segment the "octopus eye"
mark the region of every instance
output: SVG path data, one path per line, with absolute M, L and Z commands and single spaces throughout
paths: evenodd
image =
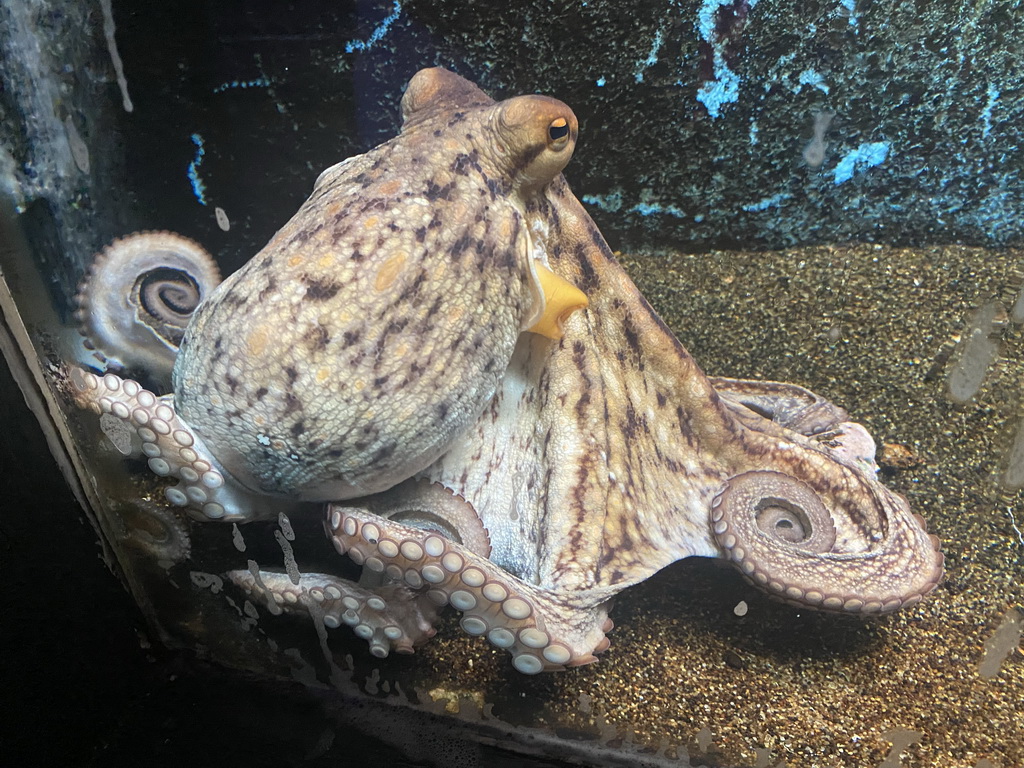
M 548 128 L 548 144 L 549 148 L 558 151 L 566 147 L 569 143 L 570 128 L 567 120 L 561 117 L 552 121 Z

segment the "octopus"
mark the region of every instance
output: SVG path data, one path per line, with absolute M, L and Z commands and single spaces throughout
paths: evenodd
M 218 286 L 207 257 L 169 233 L 137 234 L 111 246 L 83 282 L 79 305 L 94 348 L 108 359 L 133 360 L 152 377 L 172 368 L 163 396 L 115 373 L 69 368 L 69 389 L 77 405 L 128 427 L 132 447 L 155 474 L 169 479 L 165 500 L 198 520 L 248 522 L 294 509 L 321 516 L 333 548 L 362 567 L 358 581 L 327 573 L 240 569 L 226 574 L 231 583 L 276 613 L 310 616 L 330 628 L 349 626 L 376 657 L 409 652 L 435 634 L 439 611 L 449 605 L 461 614 L 460 628 L 510 653 L 513 667 L 526 675 L 590 663 L 609 646 L 610 610 L 617 595 L 683 557 L 722 557 L 770 597 L 805 608 L 869 616 L 914 606 L 934 589 L 944 573 L 940 543 L 904 498 L 879 482 L 873 438 L 841 408 L 796 384 L 708 377 L 640 294 L 561 175 L 577 141 L 577 120 L 566 104 L 535 94 L 495 102 L 469 81 L 438 67 L 414 75 L 401 102 L 403 125 L 398 137 L 322 172 L 309 198 L 257 256 Z M 126 328 L 141 321 L 152 341 L 106 333 L 117 311 L 85 318 L 111 294 Z M 141 276 L 139 248 L 187 254 Z M 166 298 L 170 320 L 137 318 L 159 309 Z M 131 350 L 139 342 L 165 352 Z

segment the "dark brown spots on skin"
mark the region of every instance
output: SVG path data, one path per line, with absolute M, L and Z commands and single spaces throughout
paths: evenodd
M 680 429 L 682 435 L 690 445 L 694 445 L 694 434 L 693 429 L 681 406 L 677 406 L 676 412 L 676 416 Z
M 276 279 L 271 275 L 267 275 L 267 282 L 264 288 L 259 291 L 258 298 L 259 301 L 265 301 L 267 297 L 276 291 Z
M 665 407 L 667 400 L 667 396 L 663 393 L 659 391 L 656 394 L 657 403 L 659 407 Z
M 643 365 L 639 335 L 630 318 L 628 316 L 623 318 L 622 327 L 628 347 L 634 354 L 636 358 L 640 363 L 640 369 L 643 370 Z
M 591 401 L 591 395 L 589 389 L 584 389 L 576 403 L 575 408 L 577 415 L 580 419 L 584 418 Z
M 595 270 L 586 253 L 585 247 L 581 244 L 577 243 L 574 248 L 575 255 L 580 267 L 582 275 L 579 287 L 585 293 L 593 293 L 597 286 L 597 275 Z
M 561 232 L 561 224 L 557 207 L 554 206 L 544 205 L 545 215 L 551 224 L 551 227 L 556 231 Z
M 376 452 L 370 459 L 370 464 L 374 465 L 383 461 L 389 458 L 393 455 L 396 445 L 393 443 L 383 446 L 379 449 Z
M 518 161 L 513 171 L 513 176 L 517 176 L 521 173 L 544 151 L 545 147 L 540 145 L 537 145 L 517 159 Z
M 311 350 L 315 352 L 325 349 L 330 339 L 328 332 L 324 327 L 319 324 L 311 327 L 309 331 L 305 334 L 304 339 Z
M 292 366 L 286 366 L 285 371 L 289 385 L 294 384 L 298 377 L 298 373 L 296 369 Z
M 382 343 L 388 335 L 400 333 L 407 327 L 411 318 L 404 317 L 390 320 L 381 335 L 380 339 Z
M 255 394 L 256 400 L 261 400 L 267 395 L 269 391 L 267 387 L 260 387 Z
M 313 301 L 325 301 L 331 299 L 340 291 L 341 287 L 339 283 L 324 278 L 320 278 L 304 274 L 300 276 L 300 280 L 306 285 L 306 290 L 305 297 Z
M 582 384 L 581 389 L 581 394 L 575 405 L 575 409 L 579 418 L 583 419 L 591 402 L 591 390 L 592 388 L 590 378 L 585 374 L 586 358 L 586 345 L 580 340 L 574 340 L 572 350 L 573 362 L 579 372 Z
M 239 292 L 225 294 L 221 300 L 221 304 L 233 308 L 239 308 L 245 305 L 247 301 L 246 297 L 242 295 L 239 295 Z
M 461 153 L 457 155 L 451 166 L 452 171 L 458 175 L 463 176 L 468 175 L 471 170 L 480 171 L 481 169 L 478 159 L 480 154 L 475 148 L 471 153 Z
M 339 448 L 332 448 L 326 452 L 328 457 L 333 458 L 338 458 L 343 455 L 344 451 Z
M 421 271 L 413 281 L 403 290 L 398 299 L 399 303 L 406 302 L 418 293 L 426 279 L 426 273 Z
M 443 422 L 447 415 L 449 410 L 449 406 L 446 402 L 442 402 L 438 404 L 437 409 L 439 420 Z
M 360 329 L 346 331 L 343 335 L 342 341 L 345 347 L 349 347 L 359 342 L 362 332 L 363 331 Z
M 454 257 L 462 256 L 460 255 L 471 246 L 473 242 L 468 234 L 464 233 L 454 242 L 450 248 L 450 254 Z
M 493 200 L 499 197 L 506 197 L 508 194 L 511 186 L 505 181 L 497 179 L 487 178 L 485 182 L 491 198 Z
M 451 195 L 455 188 L 455 182 L 451 181 L 444 185 L 439 185 L 432 179 L 427 181 L 426 187 L 423 194 L 431 201 L 446 200 L 451 200 Z
M 302 227 L 295 231 L 288 240 L 287 245 L 300 247 L 306 244 L 312 236 L 320 232 L 323 228 L 323 223 L 321 222 L 314 228 Z
M 294 423 L 289 430 L 292 436 L 296 438 L 302 435 L 305 431 L 305 424 L 301 420 Z
M 626 417 L 625 421 L 621 426 L 625 434 L 630 441 L 634 440 L 641 431 L 645 428 L 632 403 L 630 401 L 626 406 Z
M 302 410 L 302 406 L 300 401 L 295 395 L 289 392 L 285 394 L 284 399 L 285 403 L 285 407 L 282 413 L 283 417 Z
M 513 273 L 519 269 L 519 260 L 517 250 L 513 248 L 509 248 L 504 253 L 503 266 L 508 272 Z
M 582 340 L 577 339 L 573 343 L 573 360 L 578 370 L 583 371 L 585 364 L 585 359 L 586 347 Z
M 568 554 L 581 550 L 583 533 L 587 529 L 585 525 L 587 514 L 586 494 L 590 487 L 590 478 L 592 474 L 591 460 L 589 456 L 583 456 L 580 461 L 577 470 L 577 479 L 573 489 L 573 507 L 576 511 L 576 524 L 572 526 L 571 532 L 568 541 Z
M 427 231 L 426 227 L 421 226 L 414 230 L 414 234 L 417 242 L 421 243 L 425 241 Z

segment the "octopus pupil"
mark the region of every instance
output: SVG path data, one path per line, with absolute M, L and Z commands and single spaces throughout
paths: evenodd
M 557 141 L 566 136 L 569 132 L 568 124 L 561 120 L 561 124 L 552 124 L 549 128 L 549 136 L 551 141 Z

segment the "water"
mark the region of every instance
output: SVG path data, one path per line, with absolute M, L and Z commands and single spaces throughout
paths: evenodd
M 609 3 L 535 3 L 510 16 L 451 3 L 298 4 L 263 10 L 243 4 L 88 7 L 35 3 L 3 7 L 5 249 L 1 268 L 15 303 L 4 306 L 6 353 L 39 404 L 51 403 L 53 448 L 99 531 L 108 563 L 128 586 L 157 641 L 261 678 L 327 688 L 340 700 L 395 705 L 360 719 L 334 705 L 322 728 L 368 728 L 418 760 L 485 760 L 474 748 L 450 746 L 448 728 L 514 748 L 624 764 L 1007 766 L 1022 764 L 1020 630 L 1024 550 L 1021 380 L 1021 191 L 1012 160 L 1019 148 L 1021 106 L 1009 68 L 1019 44 L 999 31 L 1021 22 L 1019 8 L 949 4 L 917 14 L 884 4 L 816 4 L 799 8 L 761 3 L 644 3 L 628 13 Z M 55 387 L 61 363 L 102 364 L 80 345 L 71 298 L 94 253 L 115 238 L 140 229 L 177 231 L 209 249 L 226 275 L 245 263 L 299 207 L 322 169 L 396 135 L 402 89 L 417 68 L 440 64 L 463 74 L 497 97 L 542 91 L 570 103 L 580 120 L 580 144 L 566 174 L 635 283 L 709 374 L 799 383 L 847 409 L 877 439 L 883 482 L 905 496 L 943 542 L 948 575 L 921 605 L 879 620 L 831 616 L 774 603 L 730 570 L 697 558 L 678 562 L 624 594 L 612 610 L 611 648 L 593 665 L 529 678 L 514 671 L 506 653 L 464 633 L 451 609 L 416 655 L 375 659 L 347 627 L 317 632 L 309 620 L 274 616 L 223 576 L 251 561 L 283 570 L 292 551 L 299 569 L 358 578 L 359 568 L 332 550 L 316 512 L 243 525 L 194 523 L 170 509 L 142 461 L 124 461 L 90 416 L 72 409 Z M 78 580 L 93 556 L 88 536 L 66 542 Z M 318 730 L 294 754 L 339 754 Z M 69 510 L 40 518 L 46 530 L 78 525 Z M 438 745 L 400 739 L 402 730 L 438 736 Z M 55 596 L 40 611 L 71 610 Z M 115 24 L 112 50 L 103 26 Z M 46 583 L 29 568 L 26 583 Z

